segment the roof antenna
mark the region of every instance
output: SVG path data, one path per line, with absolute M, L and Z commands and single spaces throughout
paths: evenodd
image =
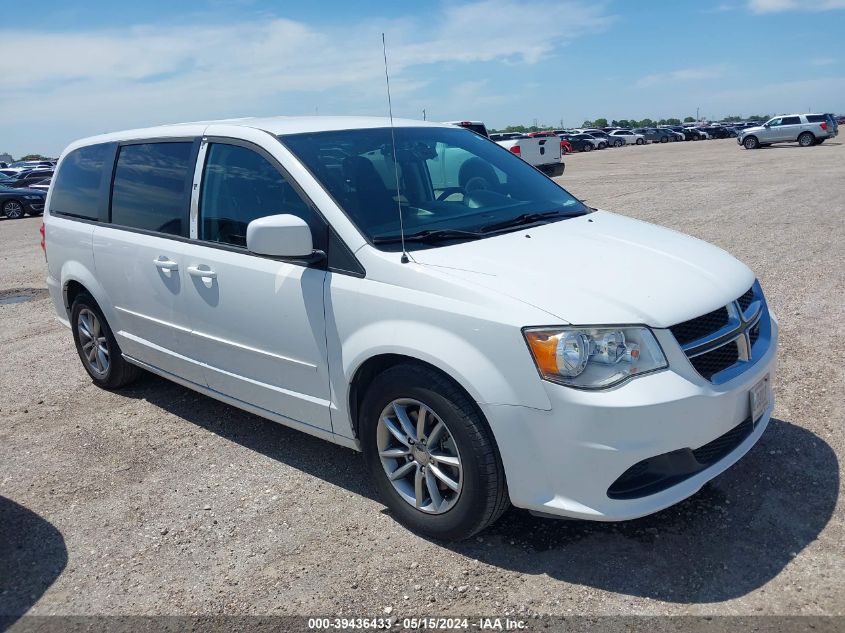
M 383 52 L 387 90 L 393 156 L 396 183 L 397 195 L 397 201 L 399 213 L 400 233 L 402 253 L 401 263 L 409 263 L 409 255 L 405 247 L 404 227 L 401 203 L 401 193 L 397 158 L 395 142 L 395 137 L 393 121 L 388 68 L 386 50 L 385 34 L 382 33 Z

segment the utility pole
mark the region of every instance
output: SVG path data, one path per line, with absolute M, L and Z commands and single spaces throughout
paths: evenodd
M 426 119 L 426 109 L 424 108 L 422 110 L 423 118 L 424 122 Z
M 696 122 L 700 121 L 699 120 L 699 107 L 697 107 L 696 112 Z

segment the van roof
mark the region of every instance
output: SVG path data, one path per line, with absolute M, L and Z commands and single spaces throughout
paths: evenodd
M 199 121 L 163 125 L 145 128 L 133 129 L 93 136 L 81 139 L 71 144 L 66 151 L 91 144 L 149 138 L 160 138 L 194 136 L 202 136 L 210 126 L 219 124 L 237 126 L 262 130 L 274 135 L 371 128 L 384 128 L 390 126 L 390 119 L 386 117 L 320 116 L 277 116 L 273 117 L 257 117 Z M 450 127 L 441 123 L 395 118 L 393 122 L 394 127 Z

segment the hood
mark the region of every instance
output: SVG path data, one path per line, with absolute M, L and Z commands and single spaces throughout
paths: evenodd
M 671 230 L 604 211 L 598 211 L 587 215 L 476 241 L 412 252 L 413 259 L 419 263 L 537 307 L 554 317 L 555 321 L 525 325 L 542 325 L 562 322 L 579 325 L 602 324 L 642 324 L 663 328 L 709 312 L 736 299 L 752 285 L 755 275 L 743 264 L 721 249 L 702 241 Z
M 751 132 L 758 132 L 763 130 L 766 128 L 762 125 L 758 125 L 760 126 L 756 126 L 745 128 L 742 130 L 742 134 L 743 134 Z

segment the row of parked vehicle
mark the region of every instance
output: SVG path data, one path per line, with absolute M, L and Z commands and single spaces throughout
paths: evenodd
M 749 121 L 729 123 L 704 124 L 700 123 L 683 125 L 636 128 L 602 127 L 554 130 L 526 133 L 493 133 L 488 137 L 501 144 L 521 139 L 559 137 L 562 154 L 633 145 L 714 139 L 737 138 L 738 143 L 748 149 L 752 149 L 778 142 L 797 142 L 803 146 L 820 144 L 838 134 L 838 119 L 832 114 L 807 114 L 776 116 L 768 121 Z
M 46 197 L 57 161 L 45 160 L 43 161 L 19 161 L 8 165 L 4 163 L 0 164 L 0 215 L 4 216 L 9 219 L 18 219 L 28 215 L 42 215 Z

